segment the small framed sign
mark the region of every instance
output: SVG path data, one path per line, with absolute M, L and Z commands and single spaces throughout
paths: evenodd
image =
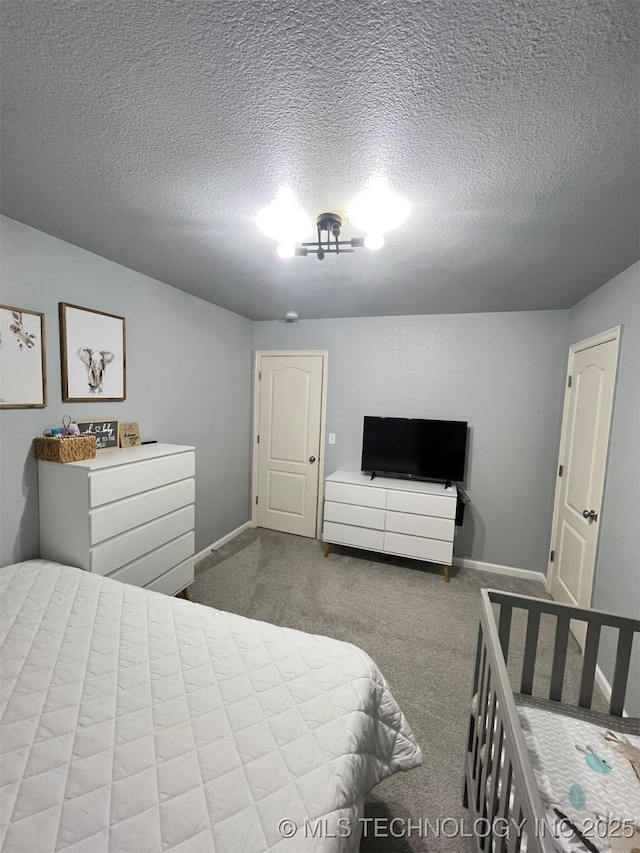
M 76 421 L 81 435 L 90 435 L 96 437 L 96 446 L 97 450 L 113 449 L 118 447 L 119 435 L 119 420 L 114 420 L 95 419 L 88 421 Z
M 138 423 L 134 422 L 130 422 L 128 423 L 120 423 L 119 428 L 119 439 L 120 447 L 123 448 L 137 446 L 141 445 L 140 431 Z

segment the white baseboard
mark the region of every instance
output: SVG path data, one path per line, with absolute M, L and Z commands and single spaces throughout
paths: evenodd
M 595 681 L 599 686 L 608 703 L 610 701 L 611 697 L 612 688 L 604 674 L 601 669 L 599 665 L 596 665 L 595 674 Z
M 611 699 L 612 688 L 606 677 L 602 671 L 599 665 L 596 665 L 595 674 L 595 681 L 600 688 L 608 704 Z M 624 708 L 621 715 L 626 718 L 630 716 Z
M 611 699 L 612 688 L 606 677 L 602 671 L 599 665 L 596 665 L 595 674 L 595 681 L 601 690 L 608 704 Z M 622 716 L 627 717 L 630 715 L 623 709 Z
M 198 553 L 194 557 L 194 562 L 196 563 L 203 559 L 213 551 L 218 549 L 232 540 L 251 527 L 251 521 L 247 521 Z
M 544 585 L 546 581 L 546 576 L 541 572 L 496 564 L 488 563 L 466 558 L 454 558 L 453 565 L 476 571 L 488 572 L 501 575 L 505 575 L 538 582 Z

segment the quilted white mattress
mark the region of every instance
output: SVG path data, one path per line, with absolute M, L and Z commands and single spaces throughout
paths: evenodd
M 421 763 L 421 753 L 375 662 L 354 645 L 250 620 L 45 561 L 31 561 L 0 570 L 2 713 L 0 725 L 0 846 L 4 853 L 101 853 L 105 851 L 201 853 L 253 853 L 257 851 L 357 851 L 360 832 L 357 821 L 364 795 L 383 778 Z M 282 837 L 283 820 L 294 821 L 298 828 L 292 839 Z M 354 825 L 348 838 L 340 828 L 346 818 Z

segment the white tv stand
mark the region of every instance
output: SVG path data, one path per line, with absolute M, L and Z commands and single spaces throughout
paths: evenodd
M 339 471 L 326 478 L 323 533 L 325 557 L 329 555 L 331 544 L 338 544 L 442 564 L 445 582 L 449 582 L 449 568 L 452 563 L 457 497 L 456 486 L 397 479 L 372 477 L 364 474 Z

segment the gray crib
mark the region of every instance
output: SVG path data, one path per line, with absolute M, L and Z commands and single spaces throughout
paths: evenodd
M 548 699 L 555 703 L 590 709 L 593 702 L 597 663 L 603 629 L 614 629 L 617 636 L 617 649 L 608 712 L 618 718 L 622 717 L 629 678 L 631 655 L 635 637 L 640 636 L 640 621 L 590 609 L 582 609 L 546 600 L 483 589 L 473 688 L 473 697 L 465 770 L 464 805 L 470 810 L 472 820 L 483 829 L 476 837 L 477 849 L 483 851 L 542 853 L 553 853 L 556 849 L 554 837 L 540 830 L 545 820 L 545 808 L 538 790 L 517 710 L 518 694 L 513 692 L 507 667 L 514 613 L 523 611 L 526 622 L 522 655 L 518 662 L 520 695 L 532 696 L 542 614 L 547 614 L 555 625 L 555 637 L 548 683 Z M 586 624 L 586 635 L 577 701 L 562 701 L 571 619 Z M 494 825 L 500 827 L 499 834 L 489 831 Z M 500 609 L 497 618 L 493 608 Z M 518 832 L 516 825 L 525 826 Z M 545 631 L 549 621 L 545 616 Z

